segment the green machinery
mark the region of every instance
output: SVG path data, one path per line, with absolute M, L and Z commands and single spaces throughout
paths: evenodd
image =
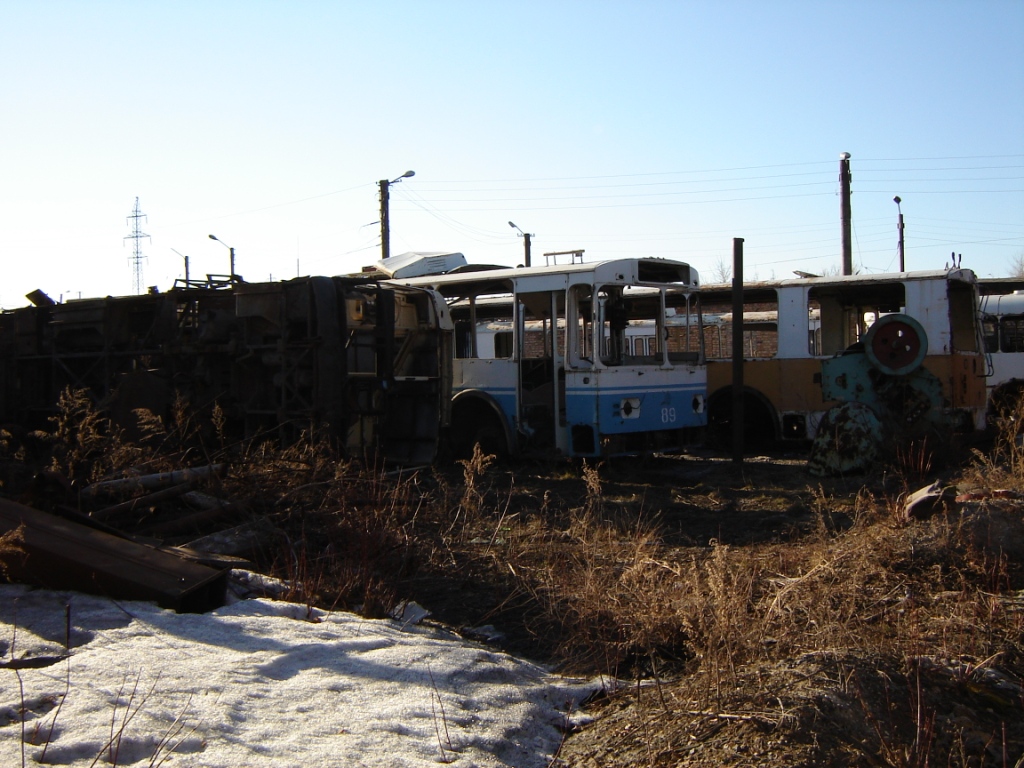
M 813 475 L 832 475 L 864 471 L 876 458 L 886 441 L 923 436 L 949 426 L 949 417 L 943 406 L 943 394 L 941 381 L 923 366 L 928 344 L 925 330 L 918 321 L 905 314 L 882 315 L 870 328 L 861 340 L 839 355 L 822 363 L 821 383 L 824 399 L 840 402 L 825 412 L 812 444 L 808 467 Z

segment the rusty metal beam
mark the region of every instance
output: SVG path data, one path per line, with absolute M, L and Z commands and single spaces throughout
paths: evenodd
M 75 590 L 120 599 L 151 600 L 163 607 L 182 612 L 204 612 L 223 605 L 226 593 L 228 570 L 217 570 L 184 560 L 169 553 L 126 540 L 14 502 L 0 500 L 0 534 L 23 527 L 23 547 L 28 557 L 12 557 L 6 564 L 10 578 L 45 588 Z

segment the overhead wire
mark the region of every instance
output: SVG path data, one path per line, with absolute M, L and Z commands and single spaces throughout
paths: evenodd
M 439 221 L 470 238 L 478 242 L 503 242 L 509 239 L 505 232 L 490 231 L 461 222 L 439 211 L 434 207 L 430 205 L 414 192 L 403 190 L 404 195 L 411 203 Z
M 397 187 L 396 202 L 405 202 L 467 238 L 483 243 L 507 242 L 507 233 L 471 225 L 458 214 L 508 211 L 508 203 L 533 203 L 526 206 L 516 206 L 516 211 L 556 211 L 707 205 L 817 197 L 833 192 L 813 191 L 770 194 L 774 192 L 836 185 L 835 179 L 793 182 L 788 180 L 819 175 L 834 165 L 832 160 L 638 173 L 498 179 L 432 180 L 431 186 Z M 970 163 L 965 161 L 1004 159 L 1017 162 L 1023 155 L 978 155 L 906 158 L 858 158 L 855 192 L 862 194 L 888 194 L 891 190 L 878 188 L 880 182 L 901 186 L 901 194 L 932 195 L 1019 193 L 1023 189 L 915 189 L 903 191 L 906 183 L 964 184 L 981 181 L 1019 181 L 1024 177 L 983 175 L 953 178 L 883 178 L 897 173 L 1008 170 L 1024 167 L 1017 163 L 999 165 Z M 341 189 L 218 216 L 216 220 L 294 205 L 373 186 L 361 184 Z M 990 238 L 956 242 L 1010 244 L 1021 239 L 1013 235 L 1003 238 Z M 797 233 L 801 227 L 758 227 L 762 234 Z M 771 247 L 810 250 L 821 239 Z M 671 240 L 671 234 L 643 234 L 624 239 Z M 858 247 L 874 242 L 860 240 L 865 220 L 858 220 Z M 976 222 L 977 226 L 1008 227 L 1012 234 L 1014 225 Z M 684 236 L 690 239 L 717 234 L 688 232 Z M 922 167 L 920 163 L 945 162 L 939 167 Z M 942 218 L 942 224 L 968 225 L 972 222 L 951 222 Z M 621 190 L 614 194 L 593 194 L 602 190 Z M 346 252 L 354 253 L 374 247 L 369 245 Z M 558 195 L 554 193 L 575 191 L 585 194 Z M 874 165 L 897 163 L 896 167 L 874 167 Z M 533 191 L 544 192 L 544 196 L 522 194 Z M 614 243 L 617 238 L 604 238 L 605 242 Z M 762 173 L 775 170 L 788 171 L 779 173 Z M 444 198 L 452 193 L 460 197 Z M 923 240 L 927 231 L 919 231 Z M 727 182 L 735 186 L 720 187 Z

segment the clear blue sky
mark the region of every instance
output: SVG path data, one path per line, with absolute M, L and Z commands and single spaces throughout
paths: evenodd
M 192 275 L 228 272 L 228 253 L 209 233 L 236 248 L 237 271 L 250 281 L 355 271 L 379 257 L 377 181 L 414 169 L 417 175 L 391 187 L 392 252 L 461 250 L 471 261 L 510 264 L 522 261 L 522 243 L 508 221 L 533 234 L 534 253 L 584 248 L 588 259 L 649 255 L 689 260 L 709 279 L 718 263 L 731 260 L 732 237 L 744 237 L 748 278 L 790 277 L 793 271 L 836 270 L 840 264 L 839 153 L 851 152 L 854 264 L 866 272 L 897 269 L 896 194 L 903 199 L 909 269 L 942 268 L 953 251 L 982 276 L 1003 276 L 1024 252 L 1024 0 L 941 0 L 897 2 L 759 1 L 409 2 L 137 2 L 0 0 L 0 251 L 4 265 L 0 306 L 21 306 L 26 292 L 39 287 L 58 298 L 133 292 L 129 215 L 138 196 L 143 213 L 143 283 L 165 289 L 184 273 L 180 253 L 190 255 Z

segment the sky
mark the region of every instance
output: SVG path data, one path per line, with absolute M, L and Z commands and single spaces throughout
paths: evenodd
M 19 670 L 0 669 L 0 761 L 4 766 L 56 764 L 77 768 L 111 764 L 125 766 L 189 765 L 198 768 L 272 767 L 277 768 L 433 768 L 442 764 L 468 768 L 545 768 L 561 742 L 565 729 L 588 720 L 575 705 L 600 688 L 600 682 L 557 677 L 535 665 L 430 627 L 391 620 L 369 620 L 347 613 L 307 612 L 306 606 L 263 599 L 243 600 L 205 614 L 177 614 L 151 604 L 0 584 L 0 660 L 50 657 L 53 665 Z M 71 618 L 71 655 L 63 658 L 68 604 Z M 22 760 L 22 701 L 25 705 L 25 754 Z
M 0 259 L 0 307 L 24 306 L 26 293 L 39 288 L 58 300 L 168 288 L 183 275 L 187 255 L 192 278 L 229 273 L 229 248 L 235 248 L 235 270 L 248 281 L 355 272 L 380 258 L 379 181 L 414 175 L 390 185 L 390 251 L 458 251 L 473 263 L 522 264 L 524 231 L 532 235 L 533 262 L 542 263 L 544 253 L 583 249 L 587 260 L 653 255 L 690 262 L 709 281 L 732 261 L 733 238 L 743 238 L 747 279 L 786 278 L 794 271 L 835 272 L 841 268 L 839 153 L 851 154 L 853 264 L 862 272 L 897 271 L 897 215 L 905 216 L 906 269 L 942 269 L 954 252 L 982 277 L 1008 275 L 1024 254 L 1024 0 L 908 0 L 904 2 L 619 0 L 300 2 L 223 0 L 139 3 L 116 0 L 0 0 Z

